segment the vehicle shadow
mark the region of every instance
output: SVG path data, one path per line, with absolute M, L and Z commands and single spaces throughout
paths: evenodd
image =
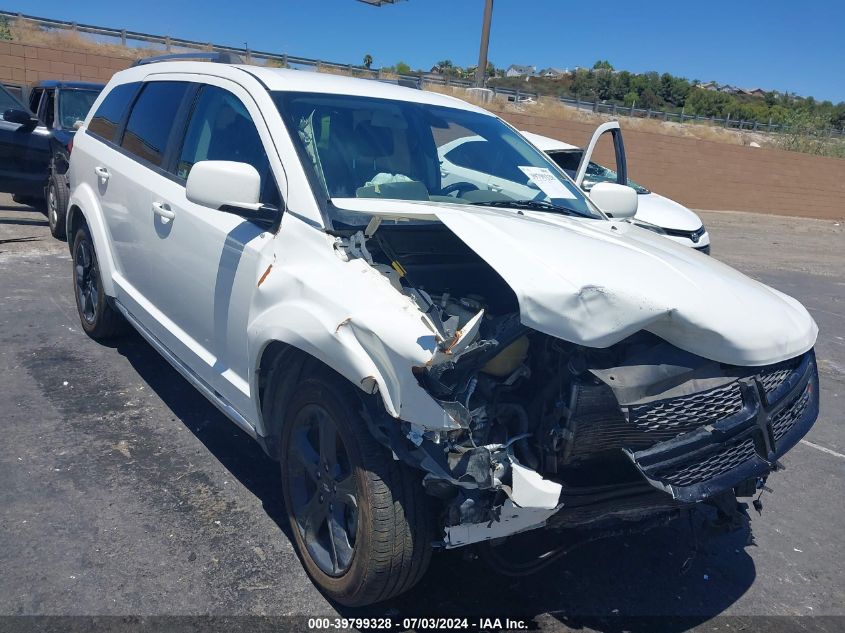
M 750 529 L 708 535 L 701 527 L 705 515 L 696 513 L 696 530 L 684 517 L 643 534 L 609 538 L 584 545 L 533 576 L 514 578 L 496 574 L 468 548 L 435 552 L 429 571 L 414 589 L 392 600 L 365 608 L 349 608 L 334 604 L 340 614 L 349 617 L 428 617 L 503 618 L 522 619 L 533 627 L 555 630 L 565 628 L 604 631 L 684 631 L 720 615 L 749 589 L 757 575 L 753 561 L 746 551 L 752 541 Z M 161 400 L 230 473 L 262 502 L 263 509 L 291 541 L 280 485 L 278 464 L 265 455 L 256 442 L 235 427 L 138 335 L 134 333 L 113 344 Z
M 749 589 L 756 576 L 753 560 L 745 550 L 749 537 L 748 530 L 708 537 L 694 552 L 692 533 L 687 521 L 682 518 L 643 534 L 609 538 L 590 543 L 571 552 L 535 575 L 515 578 L 498 575 L 481 561 L 460 551 L 442 552 L 435 556 L 428 573 L 416 587 L 389 604 L 401 617 L 440 616 L 454 617 L 521 619 L 543 629 L 557 630 L 564 628 L 604 631 L 684 631 L 720 615 Z
M 24 217 L 16 215 L 12 216 L 8 216 L 0 218 L 0 225 L 44 226 L 48 226 L 48 222 L 45 216 L 40 213 L 38 209 L 29 206 L 9 205 L 0 204 L 0 212 L 14 212 L 22 214 L 37 214 L 41 216 L 35 218 L 29 217 Z
M 138 374 L 165 404 L 173 414 L 214 456 L 236 478 L 260 501 L 265 512 L 279 527 L 288 538 L 292 540 L 279 481 L 279 465 L 267 456 L 256 442 L 237 427 L 189 383 L 137 333 L 133 332 L 111 344 L 117 352 L 126 358 Z

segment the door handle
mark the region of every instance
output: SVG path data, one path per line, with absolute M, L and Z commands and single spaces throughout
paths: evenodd
M 99 166 L 95 166 L 94 170 L 96 174 L 104 183 L 108 181 L 110 175 L 108 171 L 105 167 Z
M 152 202 L 152 208 L 154 213 L 162 218 L 162 222 L 166 224 L 175 218 L 175 213 L 168 204 L 160 202 Z

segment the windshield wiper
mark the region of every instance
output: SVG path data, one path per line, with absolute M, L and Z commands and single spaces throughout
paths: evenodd
M 560 214 L 578 217 L 592 218 L 593 216 L 565 207 L 553 204 L 545 201 L 535 200 L 496 200 L 485 202 L 473 202 L 472 205 L 481 206 L 497 207 L 547 211 Z

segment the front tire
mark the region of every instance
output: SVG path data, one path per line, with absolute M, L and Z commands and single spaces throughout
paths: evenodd
M 46 201 L 48 221 L 50 231 L 53 237 L 62 240 L 66 240 L 66 219 L 69 196 L 69 191 L 64 176 L 60 176 L 53 172 L 48 182 L 46 194 Z
M 72 251 L 73 267 L 73 285 L 77 308 L 83 330 L 94 340 L 105 340 L 122 334 L 125 330 L 125 322 L 121 314 L 110 305 L 103 290 L 99 266 L 92 239 L 88 227 L 84 225 L 75 233 Z
M 361 606 L 384 600 L 408 590 L 425 574 L 431 555 L 431 518 L 419 477 L 405 465 L 392 459 L 390 453 L 373 438 L 360 414 L 361 404 L 349 383 L 332 372 L 306 378 L 300 383 L 286 411 L 280 446 L 284 500 L 299 556 L 308 574 L 321 590 L 331 598 L 346 606 Z

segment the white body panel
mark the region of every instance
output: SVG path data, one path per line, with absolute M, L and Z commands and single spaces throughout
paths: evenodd
M 518 297 L 522 323 L 542 332 L 589 347 L 607 347 L 640 330 L 648 330 L 682 349 L 719 362 L 750 366 L 774 363 L 801 354 L 813 346 L 818 331 L 814 320 L 799 302 L 744 275 L 718 261 L 672 243 L 651 232 L 622 221 L 586 220 L 547 213 L 476 207 L 348 199 L 338 203 L 377 214 L 383 209 L 387 217 L 435 218 L 444 223 L 503 277 Z

